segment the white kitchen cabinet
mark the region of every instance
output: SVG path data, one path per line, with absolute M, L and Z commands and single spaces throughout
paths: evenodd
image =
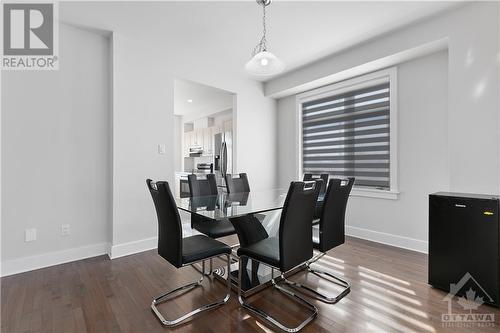
M 210 134 L 210 142 L 212 154 L 215 154 L 215 143 L 214 136 L 216 132 L 216 128 L 214 127 L 210 127 L 209 136 Z
M 200 129 L 196 129 L 193 134 L 193 137 L 192 146 L 203 146 L 203 134 L 201 130 Z
M 184 157 L 187 156 L 188 149 L 189 146 L 188 137 L 187 133 L 184 133 L 183 140 L 182 153 Z
M 199 146 L 197 145 L 202 146 L 203 144 L 203 135 L 201 131 L 199 130 L 195 130 L 190 132 L 185 133 L 185 136 L 188 147 Z
M 212 132 L 212 127 L 208 127 L 210 128 L 204 128 L 202 132 L 203 132 L 203 154 L 206 155 L 212 155 L 213 153 L 213 143 L 212 145 L 213 140 L 212 136 L 213 130 Z
M 185 132 L 184 135 L 184 156 L 189 156 L 189 148 L 193 146 L 195 141 L 195 138 L 194 131 L 189 131 L 191 132 Z
M 221 128 L 211 127 L 194 129 L 193 131 L 185 132 L 184 135 L 184 156 L 189 156 L 189 148 L 194 147 L 201 147 L 203 150 L 203 155 L 213 155 L 214 151 L 214 134 L 221 132 Z

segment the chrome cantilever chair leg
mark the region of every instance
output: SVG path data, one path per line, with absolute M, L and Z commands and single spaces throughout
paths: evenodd
M 303 305 L 313 312 L 310 316 L 297 326 L 292 328 L 286 326 L 262 310 L 251 305 L 245 302 L 245 300 L 242 295 L 242 291 L 240 287 L 238 287 L 238 299 L 241 306 L 262 319 L 267 322 L 277 327 L 286 332 L 290 332 L 291 333 L 300 331 L 303 328 L 309 323 L 317 316 L 318 312 L 317 307 L 302 297 L 285 288 L 284 288 L 276 283 L 273 274 L 272 279 L 272 284 L 275 288 L 293 299 L 299 303 Z M 242 263 L 242 258 L 247 256 L 240 256 L 239 263 L 238 282 L 238 286 L 241 286 L 242 281 L 241 280 L 243 270 Z M 282 272 L 280 276 L 284 280 L 284 275 Z M 270 266 L 273 270 L 274 273 L 274 268 Z M 252 258 L 248 259 L 256 260 Z
M 200 279 L 197 281 L 180 287 L 170 291 L 156 298 L 152 301 L 151 308 L 154 313 L 164 326 L 170 327 L 175 326 L 181 323 L 187 319 L 206 310 L 213 309 L 220 306 L 224 304 L 229 300 L 231 291 L 231 283 L 229 278 L 227 284 L 227 293 L 223 299 L 219 301 L 204 305 L 178 318 L 171 320 L 166 319 L 160 312 L 156 306 L 170 299 L 171 299 L 173 295 L 177 293 L 183 291 L 179 295 L 186 292 L 191 290 L 201 285 L 205 274 L 202 274 Z M 230 267 L 230 254 L 226 255 L 228 270 Z M 205 265 L 203 260 L 203 271 Z
M 210 261 L 209 272 L 207 273 L 205 268 L 206 266 L 205 262 L 206 260 L 206 259 L 201 261 L 201 269 L 195 265 L 193 263 L 191 266 L 200 273 L 207 277 L 211 276 L 213 272 L 212 267 L 212 259 L 210 259 Z
M 311 268 L 310 264 L 317 261 L 326 254 L 322 253 L 320 255 L 315 257 L 310 261 L 306 263 L 307 270 L 312 273 L 328 281 L 343 287 L 342 291 L 336 295 L 332 296 L 323 294 L 317 291 L 306 285 L 285 279 L 283 282 L 298 291 L 305 295 L 316 299 L 329 304 L 335 304 L 348 294 L 350 293 L 350 284 L 346 281 L 328 272 L 323 271 Z M 323 277 L 327 276 L 328 278 Z M 304 290 L 306 291 L 304 294 Z

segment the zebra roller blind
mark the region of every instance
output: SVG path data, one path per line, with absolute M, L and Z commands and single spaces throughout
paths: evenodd
M 306 101 L 302 103 L 303 152 L 303 173 L 325 173 L 342 178 L 349 177 L 356 177 L 355 185 L 386 190 L 390 189 L 390 96 L 389 81 L 358 89 L 354 88 L 350 91 Z

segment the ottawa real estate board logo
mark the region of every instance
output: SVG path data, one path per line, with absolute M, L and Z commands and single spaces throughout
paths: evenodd
M 450 283 L 450 291 L 443 300 L 448 303 L 448 309 L 447 313 L 442 313 L 441 320 L 442 327 L 449 327 L 473 329 L 478 328 L 495 327 L 495 314 L 491 312 L 485 307 L 481 306 L 487 302 L 492 303 L 493 299 L 491 297 L 468 271 L 457 283 Z M 452 307 L 455 302 L 459 306 Z
M 1 10 L 2 10 L 1 16 L 3 21 L 2 28 L 2 48 L 1 70 L 58 70 L 58 11 L 57 2 L 35 2 L 31 3 L 23 2 L 2 2 Z

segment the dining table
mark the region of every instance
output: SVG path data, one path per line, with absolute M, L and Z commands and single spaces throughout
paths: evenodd
M 279 215 L 276 219 L 276 211 L 283 209 L 288 190 L 281 188 L 272 189 L 238 193 L 230 193 L 222 192 L 216 195 L 181 198 L 175 198 L 178 209 L 193 214 L 199 215 L 208 223 L 224 219 L 230 220 L 236 231 L 241 246 L 246 246 L 270 236 L 264 225 L 269 215 L 273 216 L 274 224 L 279 223 Z M 247 266 L 243 271 L 241 290 L 244 296 L 249 296 L 271 285 L 273 277 L 276 283 L 275 271 L 271 267 L 250 261 L 243 264 Z M 215 268 L 213 274 L 216 279 L 226 283 L 229 278 L 234 289 L 238 288 L 238 260 L 233 260 L 229 273 L 223 266 Z M 306 267 L 305 264 L 285 273 L 287 277 L 294 274 Z M 322 204 L 324 197 L 322 193 L 318 198 L 318 205 Z

